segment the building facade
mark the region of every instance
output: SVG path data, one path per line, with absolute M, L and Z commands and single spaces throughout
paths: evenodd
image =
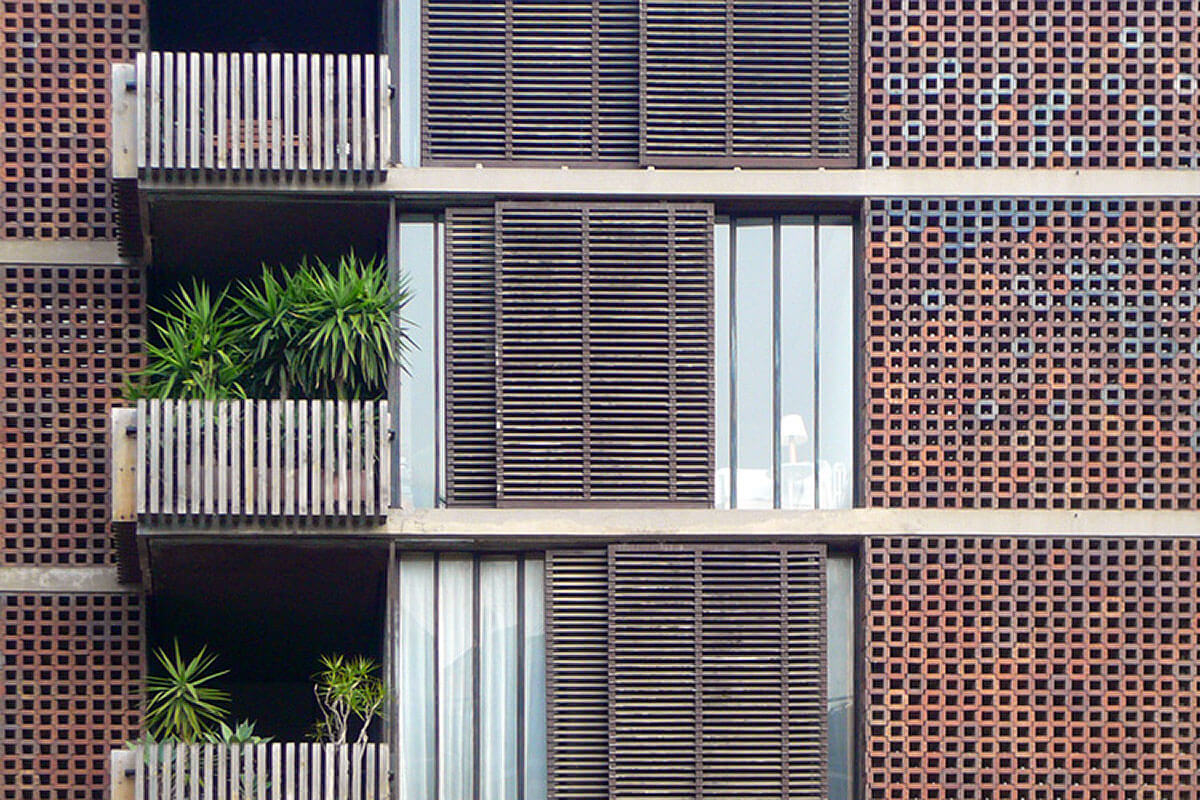
M 957 4 L 636 0 L 415 0 L 33 3 L 3 3 L 4 413 L 0 799 L 144 797 L 149 777 L 117 751 L 139 734 L 141 695 L 155 648 L 173 641 L 220 652 L 237 717 L 254 718 L 279 747 L 261 765 L 283 793 L 296 787 L 292 758 L 313 713 L 309 678 L 322 652 L 366 653 L 383 663 L 391 698 L 375 730 L 381 772 L 356 790 L 412 800 L 755 796 L 953 800 L 1193 798 L 1200 759 L 1200 322 L 1197 11 L 1187 3 Z M 258 397 L 216 404 L 125 400 L 171 290 L 198 277 L 220 288 L 274 265 L 350 251 L 378 256 L 412 292 L 403 317 L 413 344 L 382 397 L 352 404 Z

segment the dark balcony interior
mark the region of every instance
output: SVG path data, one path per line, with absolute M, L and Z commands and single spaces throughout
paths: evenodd
M 152 262 L 147 272 L 147 292 L 150 305 L 159 309 L 174 288 L 198 278 L 218 292 L 233 281 L 251 279 L 261 274 L 261 265 L 290 268 L 306 257 L 332 261 L 352 249 L 362 258 L 383 257 L 386 253 L 387 206 L 347 202 L 209 201 L 187 200 L 159 200 L 150 207 L 150 229 L 153 245 Z
M 152 49 L 166 51 L 241 52 L 381 53 L 380 28 L 381 11 L 379 0 L 236 0 L 173 0 L 150 4 L 150 42 Z
M 152 552 L 156 587 L 149 599 L 148 650 L 170 649 L 176 638 L 187 656 L 205 645 L 219 656 L 218 667 L 230 671 L 217 685 L 231 693 L 231 718 L 257 720 L 256 732 L 283 741 L 303 741 L 318 716 L 310 679 L 322 654 L 368 655 L 381 664 L 385 613 L 387 552 L 382 548 L 243 544 L 205 546 L 192 543 L 184 546 L 158 545 Z

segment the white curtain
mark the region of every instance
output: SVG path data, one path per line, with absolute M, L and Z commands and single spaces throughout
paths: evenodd
M 401 698 L 400 737 L 404 744 L 400 751 L 401 762 L 400 789 L 402 800 L 424 800 L 435 796 L 434 687 L 434 600 L 435 582 L 434 559 L 432 555 L 416 555 L 402 560 L 400 575 L 400 651 L 397 655 L 400 666 L 399 698 Z
M 480 794 L 481 800 L 517 800 L 518 721 L 517 716 L 517 625 L 517 562 L 511 558 L 498 559 L 488 558 L 480 562 Z
M 469 556 L 445 555 L 440 557 L 438 568 L 437 648 L 438 658 L 438 777 L 439 797 L 445 800 L 469 800 L 473 795 L 474 762 L 473 585 L 473 559 Z
M 401 800 L 546 800 L 545 668 L 543 612 L 543 559 L 459 554 L 405 554 L 400 560 L 399 709 Z

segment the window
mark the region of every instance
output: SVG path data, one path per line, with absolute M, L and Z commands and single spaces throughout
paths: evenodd
M 736 218 L 718 223 L 715 231 L 716 301 L 717 445 L 716 494 L 718 508 L 847 508 L 852 505 L 854 466 L 854 390 L 853 225 L 847 217 Z
M 399 702 L 400 800 L 425 800 L 429 798 L 476 798 L 480 800 L 544 800 L 546 794 L 545 669 L 543 614 L 543 560 L 539 557 L 456 554 L 404 554 L 399 560 L 398 698 Z

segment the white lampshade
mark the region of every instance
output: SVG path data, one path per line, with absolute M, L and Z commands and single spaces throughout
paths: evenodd
M 787 414 L 782 417 L 781 422 L 781 438 L 785 443 L 799 445 L 808 441 L 809 437 L 803 417 L 798 414 Z

